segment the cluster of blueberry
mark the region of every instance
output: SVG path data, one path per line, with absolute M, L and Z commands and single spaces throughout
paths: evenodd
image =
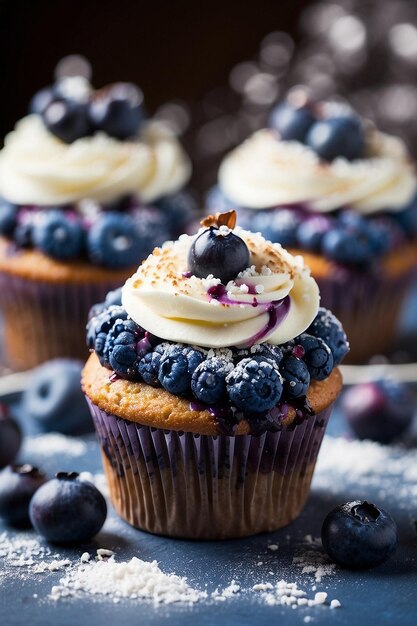
M 120 303 L 120 291 L 110 292 L 104 303 L 93 308 L 87 328 L 87 343 L 89 348 L 95 350 L 102 364 L 122 378 L 141 380 L 150 385 L 163 388 L 173 394 L 187 396 L 204 405 L 234 407 L 244 414 L 261 416 L 283 402 L 290 402 L 306 396 L 311 380 L 322 380 L 329 376 L 333 368 L 339 364 L 349 349 L 346 337 L 337 319 L 327 309 L 321 309 L 306 333 L 279 347 L 266 343 L 246 349 L 211 350 L 163 341 L 147 332 L 130 319 Z
M 79 78 L 64 78 L 53 85 L 40 90 L 32 99 L 29 109 L 31 113 L 40 115 L 47 129 L 65 143 L 71 143 L 82 137 L 88 136 L 97 131 L 101 131 L 119 140 L 125 140 L 136 135 L 145 117 L 143 102 L 143 95 L 140 89 L 131 83 L 116 83 L 99 90 L 93 90 L 87 82 Z
M 358 159 L 362 156 L 364 148 L 364 133 L 360 118 L 348 107 L 333 103 L 316 102 L 308 99 L 303 94 L 301 100 L 290 95 L 286 100 L 275 107 L 270 114 L 269 125 L 279 133 L 280 139 L 297 141 L 309 146 L 322 160 L 330 162 L 337 158 L 344 158 L 350 160 Z
M 175 236 L 194 210 L 193 200 L 186 193 L 180 193 L 158 200 L 153 207 L 132 206 L 129 211 L 103 210 L 91 225 L 73 208 L 57 208 L 33 209 L 17 206 L 4 200 L 0 202 L 0 234 L 14 241 L 18 248 L 37 248 L 48 256 L 58 260 L 72 260 L 78 258 L 88 258 L 93 264 L 116 269 L 137 265 L 141 259 L 147 256 L 154 247 Z

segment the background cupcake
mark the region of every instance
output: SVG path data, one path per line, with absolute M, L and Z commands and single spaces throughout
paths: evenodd
M 83 372 L 83 384 L 99 438 L 112 501 L 119 514 L 130 523 L 149 532 L 192 538 L 216 538 L 237 537 L 276 529 L 296 518 L 306 500 L 314 467 L 331 408 L 343 384 L 337 366 L 349 348 L 339 321 L 327 310 L 319 308 L 319 288 L 300 257 L 293 257 L 280 246 L 234 226 L 233 214 L 209 219 L 195 237 L 184 235 L 154 251 L 125 284 L 119 304 L 95 306 L 88 327 L 88 345 L 94 350 Z
M 1 290 L 0 303 L 5 323 L 5 347 L 9 363 L 15 368 L 29 368 L 44 360 L 57 356 L 85 356 L 83 331 L 89 308 L 130 275 L 134 266 L 156 246 L 182 232 L 194 208 L 190 197 L 181 191 L 190 176 L 189 160 L 176 139 L 163 124 L 146 119 L 141 91 L 131 83 L 117 83 L 95 91 L 86 79 L 80 76 L 63 78 L 34 96 L 29 113 L 5 139 L 5 145 L 0 154 L 0 282 Z
M 219 185 L 208 197 L 208 208 L 238 206 L 240 222 L 270 239 L 302 253 L 320 287 L 323 304 L 332 309 L 341 320 L 350 339 L 352 360 L 363 360 L 378 352 L 384 352 L 391 347 L 402 303 L 417 269 L 417 180 L 413 166 L 402 142 L 367 125 L 348 107 L 339 103 L 312 102 L 303 91 L 295 90 L 286 101 L 274 109 L 270 117 L 270 127 L 257 132 L 225 158 L 219 170 Z

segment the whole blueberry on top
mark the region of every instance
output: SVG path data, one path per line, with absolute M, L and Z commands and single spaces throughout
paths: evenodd
M 321 536 L 324 549 L 335 562 L 343 567 L 363 569 L 372 567 L 382 564 L 394 553 L 398 540 L 397 524 L 387 512 L 366 501 L 355 501 L 338 506 L 328 514 L 323 523 Z
M 269 118 L 269 126 L 278 132 L 282 140 L 293 140 L 303 142 L 310 128 L 316 120 L 312 107 L 308 103 L 298 106 L 288 101 L 286 101 L 277 105 L 271 112 Z
M 33 495 L 40 486 L 46 482 L 46 476 L 36 468 L 28 464 L 6 467 L 0 474 L 0 516 L 8 524 L 19 527 L 24 527 L 30 525 L 29 512 L 29 504 Z
M 36 531 L 50 542 L 61 543 L 78 543 L 87 541 L 96 535 L 101 530 L 107 515 L 107 507 L 105 499 L 99 490 L 91 483 L 81 479 L 76 472 L 67 473 L 59 472 L 55 478 L 47 482 L 38 489 L 31 500 L 29 511 L 31 521 Z
M 52 101 L 56 99 L 56 95 L 55 93 L 54 86 L 49 86 L 43 88 L 37 92 L 35 94 L 31 99 L 29 105 L 29 114 L 35 114 L 42 115 L 47 106 L 52 103 Z
M 226 285 L 231 280 L 235 279 L 239 273 L 249 266 L 250 258 L 249 250 L 243 239 L 232 232 L 236 222 L 236 211 L 209 217 L 202 221 L 202 225 L 210 225 L 194 241 L 190 249 L 188 257 L 188 270 L 195 276 L 199 278 L 206 278 L 210 275 L 221 280 L 222 284 Z
M 20 448 L 22 440 L 22 434 L 19 426 L 15 420 L 10 416 L 8 406 L 0 404 L 0 470 L 12 462 L 13 462 Z
M 89 109 L 89 114 L 91 122 L 95 129 L 103 131 L 112 137 L 123 140 L 136 135 L 145 116 L 143 106 L 143 96 L 142 92 L 138 87 L 131 83 L 124 83 L 116 83 L 98 92 L 91 102 Z
M 317 121 L 310 127 L 306 139 L 306 144 L 322 159 L 329 162 L 339 157 L 349 160 L 357 159 L 361 157 L 364 149 L 364 138 L 362 126 L 359 119 L 356 115 L 352 114 L 341 117 L 331 117 Z
M 411 392 L 408 386 L 402 383 L 387 379 L 383 379 L 372 382 L 358 384 L 348 388 L 342 397 L 341 408 L 350 427 L 356 436 L 360 439 L 369 439 L 387 444 L 405 432 L 411 424 L 415 411 L 415 403 Z
M 91 134 L 91 125 L 88 116 L 87 104 L 59 99 L 61 100 L 52 100 L 43 110 L 41 114 L 44 124 L 49 131 L 65 143 L 69 144 L 76 140 Z

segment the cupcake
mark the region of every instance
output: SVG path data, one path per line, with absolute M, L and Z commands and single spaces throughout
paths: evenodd
M 350 359 L 357 362 L 366 360 L 375 353 L 385 353 L 392 346 L 402 305 L 417 270 L 417 186 L 415 170 L 403 143 L 399 139 L 383 134 L 362 120 L 348 106 L 329 102 L 311 102 L 299 91 L 295 91 L 271 113 L 270 127 L 256 132 L 245 142 L 225 157 L 220 167 L 217 187 L 208 196 L 208 212 L 225 206 L 238 208 L 239 224 L 255 231 L 261 231 L 265 237 L 303 255 L 319 285 L 323 304 L 331 309 L 342 322 L 351 343 Z
M 190 163 L 180 144 L 163 124 L 145 118 L 141 91 L 131 83 L 117 83 L 95 91 L 83 77 L 66 77 L 35 95 L 31 103 L 29 115 L 17 123 L 14 131 L 7 135 L 0 160 L 0 306 L 4 320 L 5 334 L 4 341 L 9 365 L 15 369 L 30 368 L 43 361 L 60 356 L 86 358 L 84 337 L 85 321 L 92 303 L 103 300 L 106 293 L 123 283 L 137 265 L 138 259 L 145 258 L 155 246 L 180 234 L 192 216 L 193 204 L 189 195 L 181 191 L 190 176 Z
M 235 211 L 208 217 L 195 237 L 186 235 L 155 249 L 123 287 L 118 303 L 94 306 L 87 329 L 88 344 L 92 352 L 83 372 L 82 383 L 97 431 L 112 502 L 119 515 L 135 527 L 157 534 L 198 539 L 219 539 L 246 536 L 280 528 L 297 517 L 307 497 L 315 463 L 333 403 L 343 386 L 338 366 L 349 348 L 340 322 L 327 310 L 319 307 L 319 290 L 302 258 L 292 256 L 281 247 L 235 225 Z

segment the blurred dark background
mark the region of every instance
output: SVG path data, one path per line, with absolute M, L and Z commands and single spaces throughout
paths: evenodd
M 29 100 L 36 91 L 52 81 L 56 63 L 67 54 L 79 53 L 88 58 L 93 66 L 93 83 L 96 88 L 117 80 L 134 81 L 143 89 L 148 112 L 168 121 L 185 144 L 194 164 L 193 184 L 202 197 L 205 190 L 214 183 L 219 162 L 224 154 L 265 123 L 271 107 L 294 84 L 307 84 L 318 98 L 339 95 L 347 98 L 361 114 L 373 120 L 384 130 L 402 136 L 413 154 L 417 158 L 417 0 L 265 0 L 193 2 L 189 0 L 155 0 L 145 2 L 130 0 L 0 0 L 0 92 L 2 96 L 0 123 L 0 140 L 26 112 Z

